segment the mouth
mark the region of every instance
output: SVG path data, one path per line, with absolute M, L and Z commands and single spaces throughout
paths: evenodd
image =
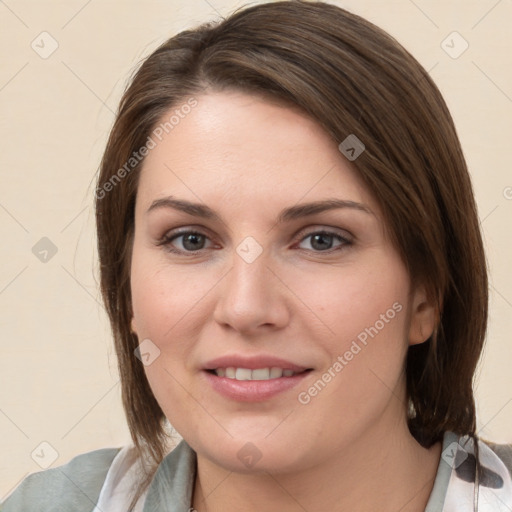
M 288 378 L 302 373 L 311 371 L 311 369 L 296 371 L 289 368 L 274 367 L 258 368 L 254 369 L 238 367 L 226 367 L 224 368 L 220 368 L 205 370 L 209 373 L 216 376 L 239 381 L 265 381 L 282 378 L 283 377 Z
M 250 402 L 261 402 L 290 390 L 296 386 L 312 372 L 313 368 L 298 365 L 285 360 L 269 356 L 243 357 L 234 355 L 219 358 L 209 362 L 203 368 L 203 374 L 207 383 L 214 391 L 231 400 Z

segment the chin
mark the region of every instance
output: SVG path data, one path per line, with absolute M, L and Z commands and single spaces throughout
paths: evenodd
M 189 443 L 196 452 L 212 462 L 228 471 L 247 474 L 265 472 L 273 474 L 297 471 L 299 467 L 306 465 L 305 454 L 306 447 L 300 442 L 294 443 L 289 441 L 294 437 L 288 436 L 288 441 L 278 436 L 273 439 L 266 433 L 259 436 L 242 435 L 230 437 L 226 435 L 221 439 L 211 439 L 196 443 L 192 439 Z

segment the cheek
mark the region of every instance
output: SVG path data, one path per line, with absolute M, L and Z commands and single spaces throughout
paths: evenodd
M 186 389 L 192 389 L 190 365 L 190 353 L 194 344 L 189 342 L 197 333 L 199 323 L 197 317 L 202 297 L 206 292 L 198 288 L 197 283 L 191 283 L 190 278 L 183 270 L 175 267 L 171 272 L 168 265 L 149 251 L 135 248 L 132 256 L 131 285 L 133 311 L 139 341 L 150 339 L 152 358 L 151 363 L 144 366 L 144 370 L 152 391 L 167 418 L 171 418 L 173 426 L 179 432 L 186 432 L 188 423 L 187 417 L 190 411 L 190 401 Z
M 320 320 L 309 323 L 309 338 L 315 339 L 325 354 L 325 365 L 318 377 L 327 385 L 318 382 L 308 389 L 303 389 L 302 403 L 315 401 L 315 414 L 322 414 L 322 408 L 328 402 L 336 403 L 355 421 L 363 414 L 362 410 L 378 412 L 389 399 L 391 391 L 398 383 L 403 372 L 404 358 L 407 350 L 408 300 L 408 275 L 398 261 L 390 260 L 374 258 L 373 267 L 362 265 L 358 268 L 341 269 L 327 278 L 309 282 L 301 282 L 305 285 L 298 293 L 307 298 L 307 304 Z
M 381 258 L 382 264 L 375 264 L 379 259 L 376 257 L 372 265 L 364 265 L 335 269 L 323 274 L 290 278 L 294 285 L 294 291 L 308 307 L 315 321 L 311 322 L 310 326 L 318 326 L 318 335 L 323 331 L 325 340 L 332 340 L 332 348 L 343 349 L 346 342 L 360 337 L 363 341 L 370 331 L 374 333 L 376 328 L 380 335 L 386 334 L 390 339 L 403 339 L 405 327 L 408 296 L 408 279 L 404 269 L 393 261 L 389 262 Z
M 139 336 L 147 337 L 153 340 L 163 350 L 165 346 L 165 341 L 174 338 L 176 332 L 182 330 L 184 325 L 194 326 L 194 322 L 190 321 L 208 290 L 208 285 L 205 280 L 191 279 L 190 268 L 174 266 L 171 272 L 168 264 L 159 256 L 152 255 L 147 251 L 134 249 L 131 272 L 131 286 L 133 311 Z

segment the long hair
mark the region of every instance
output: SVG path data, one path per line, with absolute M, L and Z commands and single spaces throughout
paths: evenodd
M 328 3 L 291 0 L 242 8 L 221 22 L 209 22 L 170 38 L 143 61 L 125 92 L 101 162 L 96 199 L 96 212 L 101 291 L 111 323 L 120 372 L 123 404 L 132 438 L 141 457 L 152 460 L 152 468 L 138 490 L 137 497 L 144 491 L 165 454 L 166 419 L 148 384 L 142 362 L 133 354 L 139 342 L 130 329 L 131 316 L 130 265 L 134 227 L 134 207 L 143 148 L 163 115 L 210 91 L 236 90 L 265 97 L 301 109 L 321 125 L 337 145 L 353 134 L 365 145 L 365 151 L 352 163 L 380 205 L 394 243 L 409 272 L 412 284 L 422 283 L 439 310 L 436 332 L 426 342 L 409 348 L 405 367 L 408 404 L 408 422 L 411 433 L 425 448 L 440 440 L 446 430 L 477 438 L 472 378 L 483 346 L 487 320 L 488 294 L 487 269 L 472 186 L 453 121 L 441 94 L 426 71 L 395 39 L 364 19 Z

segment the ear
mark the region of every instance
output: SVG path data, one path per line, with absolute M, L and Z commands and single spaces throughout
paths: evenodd
M 412 295 L 409 335 L 409 344 L 412 345 L 423 343 L 432 335 L 436 326 L 436 321 L 438 316 L 436 306 L 433 301 L 429 299 L 424 286 L 418 286 L 414 291 Z

